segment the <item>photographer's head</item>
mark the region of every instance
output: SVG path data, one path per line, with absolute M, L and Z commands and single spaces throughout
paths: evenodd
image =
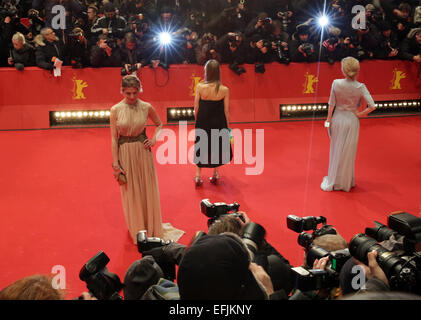
M 259 300 L 267 298 L 267 294 L 264 288 L 259 281 L 258 282 L 250 269 L 250 257 L 246 248 L 241 239 L 237 235 L 230 233 L 226 233 L 218 235 L 203 235 L 196 240 L 188 249 L 181 262 L 178 270 L 177 279 L 181 300 L 247 300 L 254 299 Z
M 14 34 L 12 38 L 12 41 L 14 49 L 18 51 L 23 47 L 26 41 L 25 42 L 25 37 L 22 33 L 18 32 Z
M 415 37 L 416 41 L 420 44 L 421 44 L 421 28 L 418 28 L 420 29 L 416 32 Z
M 116 13 L 116 9 L 114 4 L 110 2 L 107 2 L 104 6 L 104 16 L 108 19 L 113 19 L 115 17 Z
M 52 279 L 50 277 L 42 275 L 32 275 L 19 280 L 10 285 L 0 292 L 0 300 L 64 300 L 64 292 L 60 290 L 53 287 Z
M 343 59 L 342 59 L 341 63 L 342 71 L 345 77 L 350 80 L 355 80 L 358 75 L 360 67 L 359 61 L 356 58 L 352 57 L 347 57 Z
M 98 9 L 96 6 L 92 5 L 90 5 L 87 10 L 87 14 L 89 22 L 90 21 L 92 21 L 97 17 Z
M 299 38 L 300 41 L 305 42 L 309 40 L 309 27 L 306 25 L 302 25 L 297 27 L 297 34 Z
M 56 39 L 56 35 L 53 29 L 47 27 L 42 29 L 41 30 L 40 32 L 42 36 L 43 36 L 46 41 L 50 42 L 54 42 Z
M 236 234 L 240 236 L 242 235 L 243 228 L 239 218 L 233 217 L 235 216 L 225 215 L 227 216 L 222 216 L 215 220 L 208 229 L 208 233 L 209 235 L 213 235 L 220 234 L 226 232 L 230 232 Z
M 135 49 L 136 45 L 136 38 L 134 34 L 135 33 L 130 32 L 125 34 L 123 41 L 122 41 L 126 49 L 130 50 L 130 51 Z

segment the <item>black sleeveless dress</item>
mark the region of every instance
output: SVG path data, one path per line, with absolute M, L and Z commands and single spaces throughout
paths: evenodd
M 233 155 L 230 140 L 230 134 L 228 128 L 224 110 L 224 99 L 215 101 L 211 100 L 205 100 L 199 99 L 199 108 L 195 128 L 195 144 L 194 163 L 199 167 L 215 168 L 228 163 L 232 160 Z

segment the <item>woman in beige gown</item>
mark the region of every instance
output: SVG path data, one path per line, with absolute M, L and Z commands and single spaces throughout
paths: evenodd
M 127 226 L 134 243 L 137 244 L 137 235 L 140 230 L 147 230 L 147 237 L 158 237 L 167 240 L 177 240 L 184 232 L 173 228 L 168 224 L 162 225 L 160 198 L 157 175 L 154 162 L 154 158 L 151 148 L 155 145 L 157 137 L 163 126 L 159 117 L 152 105 L 139 99 L 138 96 L 141 91 L 141 85 L 139 79 L 133 75 L 123 77 L 121 91 L 124 99 L 110 109 L 110 122 L 112 145 L 112 151 L 114 176 L 120 183 L 121 196 L 124 214 Z M 149 140 L 146 136 L 146 125 L 149 117 L 156 126 L 153 137 Z M 120 182 L 119 175 L 124 173 L 126 182 Z

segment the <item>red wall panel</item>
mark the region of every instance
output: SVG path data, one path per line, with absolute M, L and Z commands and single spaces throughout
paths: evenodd
M 85 110 L 108 109 L 122 99 L 119 88 L 121 79 L 119 68 L 95 68 L 75 69 L 64 67 L 62 71 L 62 77 L 56 78 L 47 71 L 32 67 L 20 72 L 10 68 L 0 68 L 0 130 L 15 129 L 49 128 L 49 111 L 72 110 Z M 342 77 L 340 62 L 333 65 L 325 63 L 292 63 L 288 66 L 274 63 L 266 66 L 266 72 L 262 74 L 254 73 L 254 65 L 245 65 L 246 73 L 240 76 L 235 75 L 225 64 L 221 69 L 222 82 L 230 88 L 231 118 L 233 122 L 274 121 L 279 120 L 279 104 L 310 103 L 324 103 L 328 101 L 332 80 Z M 203 67 L 196 65 L 172 65 L 168 72 L 160 68 L 156 69 L 144 68 L 138 74 L 142 82 L 144 91 L 141 95 L 141 99 L 152 103 L 165 123 L 168 107 L 193 107 L 195 85 L 203 79 Z M 375 100 L 421 99 L 421 79 L 418 71 L 419 65 L 408 61 L 387 61 L 374 60 L 362 62 L 359 80 L 365 83 Z

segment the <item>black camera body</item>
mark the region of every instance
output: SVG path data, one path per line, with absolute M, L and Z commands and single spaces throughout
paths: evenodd
M 377 260 L 379 265 L 385 273 L 389 281 L 391 289 L 395 290 L 421 294 L 421 218 L 417 217 L 405 212 L 401 212 L 389 215 L 388 220 L 388 224 L 389 228 L 379 222 L 375 222 L 375 228 L 366 228 L 366 234 L 358 234 L 353 237 L 349 245 L 349 249 L 352 256 L 368 265 L 367 253 L 374 250 L 377 251 Z
M 306 262 L 307 268 L 301 267 L 292 268 L 296 275 L 296 288 L 304 292 L 312 290 L 316 290 L 324 288 L 331 288 L 339 286 L 339 275 L 343 266 L 351 256 L 348 249 L 344 249 L 330 252 L 318 246 L 314 246 L 313 242 L 315 238 L 323 235 L 330 234 L 334 235 L 338 232 L 330 225 L 326 225 L 327 219 L 322 216 L 317 217 L 309 216 L 301 218 L 294 215 L 287 215 L 287 227 L 295 232 L 300 233 L 298 237 L 298 244 L 304 248 L 306 252 Z M 316 270 L 312 269 L 315 260 L 320 258 L 329 257 L 325 270 Z M 317 227 L 321 222 L 323 224 L 318 230 Z M 313 233 L 303 232 L 313 230 Z
M 310 43 L 307 42 L 302 44 L 302 49 L 306 55 L 308 57 L 312 57 L 315 51 L 314 49 L 314 45 Z
M 221 217 L 229 215 L 231 216 L 238 217 L 244 222 L 246 221 L 242 215 L 237 213 L 240 205 L 235 202 L 232 204 L 228 204 L 221 202 L 216 203 L 212 203 L 207 199 L 203 199 L 200 204 L 201 213 L 202 213 L 209 218 L 208 223 L 208 227 Z
M 100 251 L 85 264 L 80 271 L 79 278 L 87 284 L 87 287 L 90 293 L 99 300 L 123 300 L 123 298 L 118 294 L 124 286 L 117 275 L 108 271 L 106 266 L 110 260 L 108 256 L 102 251 Z
M 137 244 L 139 253 L 143 253 L 150 250 L 168 245 L 169 244 L 173 242 L 171 241 L 164 241 L 163 239 L 155 237 L 147 237 L 146 233 L 147 232 L 143 230 L 138 232 L 137 237 Z
M 128 68 L 128 72 L 124 66 L 121 70 L 121 75 L 124 76 L 131 74 L 134 72 L 135 72 L 139 69 L 138 68 L 136 64 L 132 64 L 134 65 L 129 65 Z

